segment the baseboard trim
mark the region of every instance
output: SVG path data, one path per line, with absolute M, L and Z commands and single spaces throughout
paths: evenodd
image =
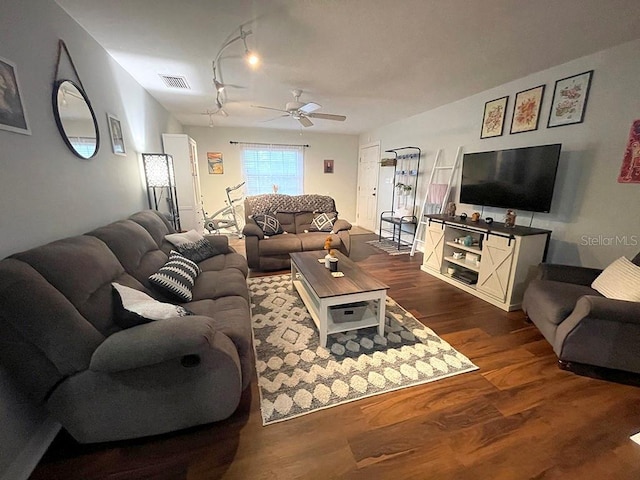
M 3 474 L 0 478 L 0 480 L 27 480 L 50 445 L 62 427 L 59 423 L 50 418 L 46 418 L 41 424 L 27 443 L 24 448 Z

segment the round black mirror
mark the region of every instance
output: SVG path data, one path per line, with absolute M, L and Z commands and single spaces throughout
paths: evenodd
M 89 100 L 82 88 L 70 80 L 61 80 L 56 82 L 53 91 L 52 100 L 54 114 L 58 128 L 66 144 L 76 156 L 85 159 L 92 158 L 98 152 L 99 144 L 99 133 L 97 121 Z

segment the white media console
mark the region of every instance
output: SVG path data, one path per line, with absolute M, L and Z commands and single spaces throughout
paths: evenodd
M 528 283 L 535 275 L 537 265 L 545 259 L 551 232 L 547 230 L 517 226 L 509 228 L 497 223 L 489 224 L 483 221 L 472 221 L 444 215 L 426 215 L 423 264 L 421 270 L 474 295 L 504 310 L 509 311 L 520 309 L 524 292 Z M 467 237 L 472 237 L 466 241 L 467 245 L 461 240 Z

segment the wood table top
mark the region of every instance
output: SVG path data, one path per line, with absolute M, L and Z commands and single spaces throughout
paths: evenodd
M 317 259 L 324 259 L 326 251 L 318 251 L 300 252 L 290 253 L 291 259 L 295 264 L 299 272 L 304 276 L 308 283 L 314 290 L 319 298 L 331 297 L 372 291 L 387 290 L 389 287 L 362 270 L 352 260 L 336 250 L 335 255 L 338 259 L 338 271 L 344 272 L 344 277 L 335 278 L 331 274 L 330 270 L 325 267 L 324 262 L 320 263 Z

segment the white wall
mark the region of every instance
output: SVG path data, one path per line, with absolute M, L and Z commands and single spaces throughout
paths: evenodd
M 381 150 L 410 145 L 421 147 L 427 156 L 422 163 L 419 197 L 421 203 L 429 173 L 437 149 L 442 148 L 447 162 L 451 164 L 458 146 L 463 145 L 466 152 L 472 152 L 555 143 L 563 144 L 552 208 L 549 214 L 534 214 L 533 226 L 553 230 L 548 261 L 603 268 L 622 254 L 632 258 L 640 249 L 640 227 L 637 219 L 640 212 L 640 185 L 616 183 L 632 122 L 640 117 L 640 96 L 638 90 L 640 71 L 638 56 L 640 40 L 569 62 L 444 106 L 365 133 L 360 136 L 360 144 L 381 140 Z M 580 124 L 546 129 L 555 80 L 595 69 L 584 122 Z M 515 93 L 541 84 L 546 84 L 538 131 L 509 135 Z M 484 103 L 509 94 L 504 136 L 480 140 Z M 484 215 L 500 220 L 504 218 L 504 210 L 485 208 Z M 529 225 L 531 212 L 519 212 L 517 224 Z M 480 206 L 458 205 L 458 213 L 480 210 Z M 380 199 L 381 205 L 387 209 L 390 199 Z
M 305 149 L 304 178 L 304 192 L 328 195 L 334 198 L 340 217 L 355 223 L 356 211 L 356 196 L 358 153 L 358 137 L 354 135 L 320 134 L 305 131 L 302 136 L 298 132 L 271 129 L 208 127 L 185 127 L 185 132 L 197 142 L 199 167 L 205 210 L 211 213 L 224 206 L 225 188 L 239 183 L 243 180 L 239 145 L 231 145 L 229 141 L 293 144 L 307 144 L 311 146 Z M 224 174 L 220 175 L 208 174 L 206 152 L 223 152 Z M 326 158 L 334 161 L 334 174 L 323 174 L 323 162 Z
M 140 173 L 138 151 L 162 151 L 160 133 L 165 132 L 181 132 L 182 126 L 144 90 L 76 23 L 52 0 L 4 0 L 0 22 L 0 56 L 16 63 L 22 95 L 32 133 L 28 136 L 0 130 L 0 258 L 60 238 L 84 232 L 148 207 Z M 65 41 L 97 116 L 101 138 L 100 152 L 92 160 L 80 160 L 68 150 L 57 129 L 51 106 L 51 96 L 59 37 Z M 33 460 L 24 455 L 26 450 L 36 451 L 48 445 L 34 445 L 34 437 L 41 429 L 46 415 L 17 393 L 4 370 L 0 368 L 0 478 L 20 478 Z M 121 119 L 128 156 L 116 156 L 111 153 L 106 115 L 109 111 Z M 60 69 L 61 76 L 76 80 L 64 56 Z

